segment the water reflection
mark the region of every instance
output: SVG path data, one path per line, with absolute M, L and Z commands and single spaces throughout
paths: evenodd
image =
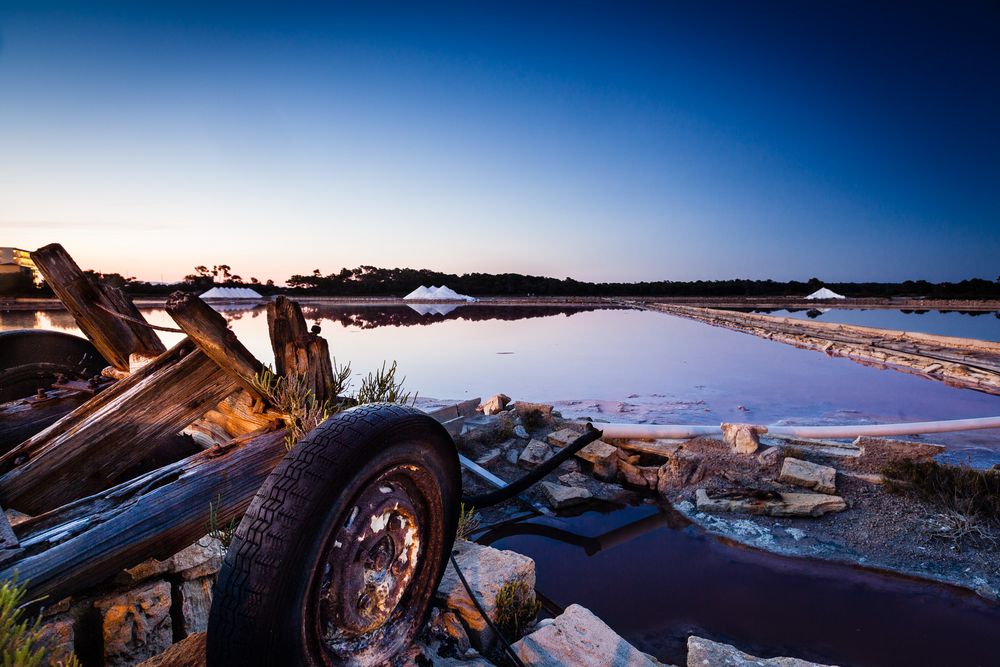
M 712 424 L 735 421 L 829 424 L 893 422 L 991 416 L 1000 414 L 1000 398 L 893 371 L 881 370 L 690 320 L 647 311 L 541 306 L 464 305 L 445 315 L 422 315 L 405 306 L 305 304 L 308 318 L 319 322 L 338 363 L 351 362 L 356 387 L 359 376 L 380 367 L 385 360 L 396 360 L 410 390 L 429 397 L 463 399 L 503 392 L 518 399 L 556 402 L 566 416 L 588 415 L 613 421 Z M 949 457 L 985 466 L 1000 462 L 1000 437 L 995 430 L 934 437 L 950 447 Z M 273 361 L 264 307 L 224 313 L 236 335 L 265 364 Z M 64 311 L 0 313 L 0 328 L 52 328 L 76 332 L 71 316 Z M 162 308 L 142 310 L 150 323 L 172 327 L 173 321 Z M 167 346 L 177 343 L 181 334 L 159 333 Z
M 921 665 L 995 665 L 995 631 L 1000 623 L 1000 607 L 958 589 L 865 571 L 840 564 L 789 558 L 747 549 L 708 536 L 674 512 L 652 507 L 636 507 L 605 514 L 590 511 L 574 518 L 536 518 L 486 533 L 479 541 L 530 556 L 536 561 L 538 587 L 543 595 L 561 607 L 575 602 L 587 607 L 637 647 L 673 664 L 685 664 L 685 642 L 689 633 L 729 642 L 758 655 L 792 655 L 828 664 L 886 667 Z
M 779 309 L 749 308 L 737 309 L 729 309 L 799 319 L 813 319 L 819 321 L 942 335 L 1000 341 L 1000 312 L 993 311 L 887 309 L 845 309 L 839 308 Z

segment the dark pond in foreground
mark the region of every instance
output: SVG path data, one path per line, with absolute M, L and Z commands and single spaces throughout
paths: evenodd
M 731 421 L 766 423 L 830 424 L 915 421 L 1000 415 L 1000 397 L 959 389 L 897 371 L 877 369 L 720 328 L 655 312 L 548 306 L 424 306 L 425 314 L 407 306 L 306 304 L 306 318 L 320 324 L 338 362 L 350 362 L 357 375 L 379 367 L 384 360 L 397 360 L 407 387 L 425 397 L 448 398 L 486 397 L 500 391 L 522 400 L 558 401 L 565 416 L 587 415 L 612 421 L 709 424 Z M 984 466 L 1000 462 L 1000 433 L 994 430 L 934 437 L 952 448 L 950 456 Z M 238 337 L 264 362 L 272 360 L 263 305 L 249 309 L 224 311 Z M 0 329 L 41 327 L 76 331 L 67 312 L 0 312 Z M 172 325 L 170 318 L 161 308 L 143 311 L 154 324 Z M 169 345 L 180 337 L 176 334 L 160 334 Z
M 998 665 L 996 642 L 1000 619 L 1000 606 L 958 589 L 867 571 L 839 564 L 778 556 L 736 546 L 702 533 L 674 512 L 647 506 L 606 513 L 589 512 L 573 518 L 539 518 L 487 532 L 479 541 L 527 555 L 535 559 L 539 592 L 560 607 L 575 603 L 586 606 L 637 647 L 673 664 L 685 664 L 685 639 L 691 634 L 728 642 L 758 656 L 793 656 L 843 667 L 988 666 Z

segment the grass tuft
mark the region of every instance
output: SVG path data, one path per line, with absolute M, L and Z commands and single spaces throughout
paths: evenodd
M 523 576 L 519 576 L 504 583 L 496 595 L 495 623 L 507 639 L 512 642 L 519 640 L 534 621 L 541 607 L 532 588 Z
M 460 503 L 460 513 L 457 526 L 456 535 L 456 539 L 467 540 L 478 530 L 481 524 L 481 518 L 478 512 L 476 512 L 474 507 L 466 508 L 465 503 Z
M 960 513 L 1000 526 L 1000 471 L 976 469 L 966 465 L 952 465 L 931 461 L 917 461 L 903 460 L 890 463 L 881 471 L 886 478 L 886 487 L 890 492 L 915 497 L 943 509 Z

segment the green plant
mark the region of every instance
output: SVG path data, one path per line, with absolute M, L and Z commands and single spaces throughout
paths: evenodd
M 338 411 L 340 407 L 329 400 L 321 402 L 316 399 L 315 394 L 306 384 L 303 376 L 294 373 L 284 377 L 276 374 L 270 366 L 266 366 L 251 379 L 251 385 L 265 396 L 283 414 L 287 429 L 285 439 L 286 449 L 290 451 L 303 436 Z M 334 365 L 336 386 L 343 388 L 349 380 L 350 372 L 350 365 L 338 368 Z
M 456 539 L 468 540 L 471 535 L 478 530 L 481 524 L 481 518 L 473 506 L 466 509 L 465 503 L 460 503 L 460 513 L 457 526 L 456 535 Z
M 215 502 L 209 502 L 209 517 L 207 525 L 207 534 L 211 537 L 219 540 L 225 549 L 229 548 L 235 535 L 238 524 L 236 517 L 231 519 L 226 523 L 222 525 L 219 524 L 218 509 L 221 505 L 221 494 L 218 494 Z
M 5 667 L 79 667 L 79 662 L 73 653 L 65 654 L 57 654 L 44 644 L 44 634 L 41 628 L 40 617 L 31 622 L 25 617 L 23 601 L 26 589 L 15 580 L 6 580 L 0 583 L 0 666 Z
M 521 575 L 504 583 L 498 591 L 495 602 L 495 621 L 497 626 L 508 640 L 513 642 L 523 637 L 527 629 L 535 619 L 541 606 L 537 600 L 534 590 L 527 582 L 525 577 Z
M 385 402 L 405 404 L 415 402 L 416 395 L 411 402 L 409 392 L 404 392 L 405 377 L 396 380 L 397 362 L 393 361 L 392 365 L 387 368 L 385 361 L 379 370 L 370 373 L 362 379 L 361 385 L 355 398 L 358 404 Z

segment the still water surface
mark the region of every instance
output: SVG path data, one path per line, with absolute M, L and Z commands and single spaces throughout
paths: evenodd
M 751 311 L 776 316 L 872 327 L 994 341 L 1000 341 L 1000 312 L 990 311 L 959 311 L 872 309 L 825 309 L 757 310 Z
M 304 308 L 308 320 L 319 324 L 338 363 L 350 362 L 356 376 L 380 367 L 384 360 L 397 360 L 407 388 L 427 397 L 461 399 L 503 392 L 518 399 L 557 402 L 565 415 L 588 415 L 613 421 L 712 424 L 728 421 L 779 422 L 821 424 L 914 421 L 1000 415 L 1000 397 L 955 388 L 897 371 L 874 369 L 846 360 L 655 312 L 614 309 L 480 305 L 460 306 L 444 314 L 422 314 L 406 306 L 310 305 Z M 987 466 L 1000 461 L 1000 433 L 994 430 L 935 437 L 952 447 L 951 456 Z M 248 309 L 223 311 L 239 338 L 263 362 L 273 361 L 263 306 Z M 44 328 L 78 332 L 67 312 L 0 312 L 0 329 Z M 163 309 L 147 309 L 143 313 L 153 324 L 174 325 Z M 179 340 L 180 334 L 160 333 L 168 346 Z

